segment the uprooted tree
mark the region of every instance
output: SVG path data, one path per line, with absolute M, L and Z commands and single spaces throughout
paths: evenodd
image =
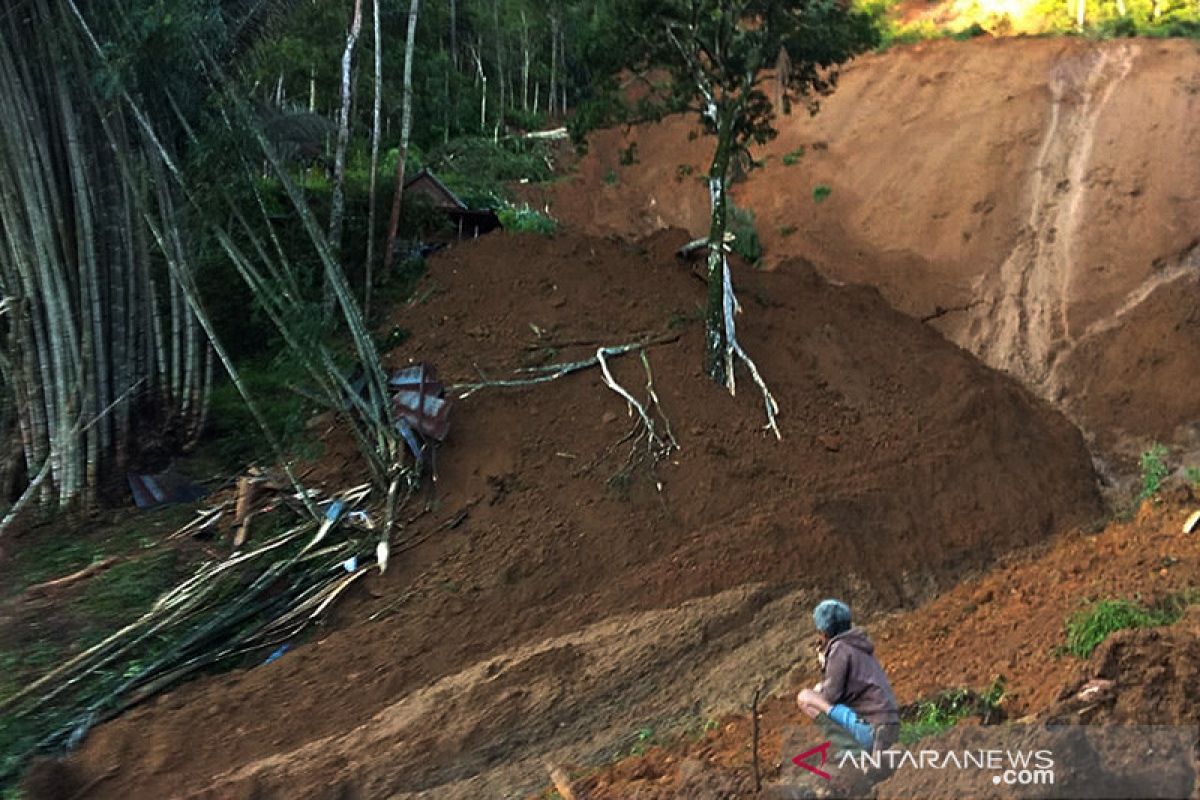
M 735 391 L 735 359 L 743 362 L 764 395 L 769 429 L 780 437 L 776 421 L 777 405 L 755 364 L 736 338 L 735 317 L 738 308 L 725 247 L 730 177 L 738 159 L 754 165 L 747 149 L 753 144 L 763 144 L 777 135 L 773 124 L 779 112 L 788 113 L 797 102 L 816 114 L 819 98 L 829 94 L 836 85 L 839 66 L 879 41 L 872 19 L 841 0 L 617 0 L 621 10 L 615 16 L 640 27 L 628 31 L 628 55 L 623 66 L 648 80 L 666 74 L 670 79 L 665 89 L 653 85 L 650 100 L 639 101 L 640 113 L 688 110 L 699 114 L 704 131 L 717 139 L 707 178 L 711 212 L 708 237 L 705 369 L 713 380 Z

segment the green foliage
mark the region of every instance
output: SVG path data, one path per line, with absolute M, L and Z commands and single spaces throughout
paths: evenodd
M 953 33 L 951 37 L 957 41 L 963 41 L 988 35 L 988 31 L 977 22 L 975 22 L 965 28 Z
M 1086 659 L 1111 634 L 1121 630 L 1160 626 L 1171 624 L 1180 618 L 1185 601 L 1175 601 L 1158 608 L 1149 608 L 1134 601 L 1122 599 L 1108 599 L 1097 602 L 1089 608 L 1076 613 L 1066 622 L 1066 651 L 1080 659 Z
M 784 225 L 779 227 L 778 232 L 781 237 L 785 238 L 794 234 L 798 229 L 798 227 L 794 225 Z
M 802 145 L 783 155 L 781 161 L 786 166 L 792 166 L 800 162 L 805 153 L 805 147 Z
M 1143 452 L 1140 458 L 1140 464 L 1142 489 L 1139 496 L 1140 500 L 1146 500 L 1157 494 L 1169 472 L 1165 459 L 1169 453 L 1163 444 L 1155 442 L 1147 451 Z
M 552 218 L 530 208 L 526 204 L 519 207 L 513 206 L 506 206 L 498 211 L 498 216 L 505 230 L 512 232 L 525 232 L 543 235 L 553 235 L 557 229 L 557 222 Z
M 603 180 L 606 185 L 613 186 L 619 182 L 619 177 L 616 170 L 610 169 L 605 174 Z
M 260 358 L 241 364 L 241 377 L 270 427 L 285 449 L 292 449 L 303 455 L 316 455 L 314 445 L 305 438 L 305 422 L 318 407 L 298 391 L 306 387 L 310 379 L 306 370 L 292 358 L 280 353 L 278 357 Z M 238 470 L 268 451 L 268 444 L 237 390 L 230 382 L 223 382 L 214 387 L 211 403 L 209 432 L 202 446 L 204 454 L 225 470 Z
M 97 621 L 117 625 L 130 622 L 150 607 L 155 599 L 174 584 L 179 576 L 176 571 L 177 558 L 174 550 L 169 550 L 124 561 L 88 581 L 84 589 L 74 601 L 77 608 Z
M 553 178 L 553 165 L 546 143 L 535 140 L 502 139 L 498 142 L 482 137 L 459 137 L 432 149 L 429 154 L 428 166 L 470 207 L 494 207 L 509 196 L 505 183 L 518 181 L 543 182 Z
M 731 245 L 732 250 L 750 263 L 756 263 L 761 258 L 763 250 L 760 238 L 757 231 L 753 212 L 748 209 L 739 208 L 730 204 L 728 229 L 733 233 L 734 239 Z
M 628 147 L 622 148 L 619 152 L 619 163 L 623 166 L 630 166 L 638 163 L 637 154 L 637 142 L 631 142 Z
M 812 196 L 815 203 L 821 203 L 831 195 L 832 190 L 829 186 L 822 184 L 813 187 Z
M 1200 486 L 1200 468 L 1194 466 L 1190 466 L 1184 469 L 1184 477 L 1186 481 L 1194 487 Z
M 976 716 L 985 724 L 997 721 L 1002 717 L 1001 704 L 1005 695 L 1006 684 L 1003 677 L 997 677 L 988 687 L 978 693 L 966 688 L 948 690 L 930 699 L 920 701 L 902 710 L 901 717 L 900 742 L 905 745 L 911 745 L 924 738 L 945 732 L 966 718 Z
M 638 730 L 635 735 L 635 740 L 630 750 L 630 755 L 635 756 L 643 756 L 649 748 L 658 743 L 654 727 L 647 726 Z

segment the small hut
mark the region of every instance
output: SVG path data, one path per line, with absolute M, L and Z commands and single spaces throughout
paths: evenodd
M 432 172 L 426 168 L 422 169 L 404 184 L 405 195 L 419 194 L 431 201 L 434 207 L 442 211 L 449 219 L 457 233 L 458 240 L 474 238 L 501 227 L 500 220 L 493 209 L 471 209 Z

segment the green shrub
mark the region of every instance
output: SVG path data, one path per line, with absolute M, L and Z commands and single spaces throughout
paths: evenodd
M 952 38 L 958 41 L 963 41 L 979 37 L 988 35 L 988 31 L 976 22 L 963 29 L 952 34 Z
M 1166 625 L 1177 621 L 1182 614 L 1183 602 L 1177 602 L 1158 608 L 1148 608 L 1141 604 L 1130 600 L 1112 599 L 1098 602 L 1090 608 L 1077 612 L 1066 622 L 1066 652 L 1085 660 L 1112 633 L 1122 630 Z
M 557 231 L 557 222 L 552 218 L 524 205 L 519 207 L 513 206 L 504 207 L 498 211 L 498 216 L 505 230 L 512 232 L 528 232 L 543 235 L 551 235 Z
M 1098 28 L 1097 32 L 1102 39 L 1136 37 L 1139 33 L 1137 24 L 1131 16 L 1120 16 L 1102 20 Z
M 1140 461 L 1142 489 L 1139 496 L 1141 500 L 1149 499 L 1159 492 L 1165 479 L 1169 473 L 1165 460 L 1168 453 L 1164 445 L 1156 442 L 1146 451 L 1142 453 Z
M 814 202 L 819 204 L 829 197 L 833 190 L 829 186 L 821 184 L 814 187 L 812 194 Z

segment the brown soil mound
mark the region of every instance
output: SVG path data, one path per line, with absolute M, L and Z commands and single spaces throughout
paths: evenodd
M 1114 634 L 1101 644 L 1091 658 L 1084 677 L 1065 687 L 1058 702 L 1044 714 L 1050 721 L 1061 724 L 1170 725 L 1195 725 L 1200 722 L 1200 609 L 1193 609 L 1184 619 L 1171 627 L 1123 631 Z
M 1146 438 L 1188 437 L 1194 414 L 1171 400 L 1173 385 L 1146 379 L 1140 369 L 1160 345 L 1185 372 L 1200 368 L 1200 353 L 1187 307 L 1169 308 L 1160 325 L 1179 328 L 1165 337 L 1137 330 L 1144 316 L 1135 312 L 1161 285 L 1184 297 L 1181 281 L 1197 269 L 1172 269 L 1194 249 L 1200 231 L 1200 138 L 1191 122 L 1200 111 L 1200 50 L 1190 41 L 1127 40 L 1098 42 L 1059 38 L 929 43 L 862 58 L 852 64 L 816 118 L 800 114 L 781 119 L 779 137 L 756 155 L 767 164 L 734 189 L 737 203 L 754 211 L 769 263 L 804 257 L 831 278 L 876 285 L 893 305 L 932 324 L 992 366 L 1010 371 L 1050 400 L 1069 390 L 1077 401 L 1070 406 L 1084 428 L 1136 455 Z M 672 224 L 700 233 L 708 223 L 707 193 L 699 181 L 711 156 L 712 139 L 687 140 L 694 121 L 677 117 L 655 126 L 598 133 L 575 178 L 543 192 L 553 214 L 596 233 L 646 232 Z M 1131 388 L 1143 400 L 1147 415 L 1122 416 Z M 1116 336 L 1128 345 L 1100 360 L 1101 339 Z M 637 164 L 623 166 L 621 155 L 636 141 Z M 818 185 L 832 190 L 823 203 L 813 200 Z M 1123 443 L 1109 433 L 1129 433 L 1141 441 Z
M 1088 724 L 1196 725 L 1200 622 L 1195 608 L 1176 626 L 1114 633 L 1086 662 L 1060 653 L 1066 620 L 1093 600 L 1140 597 L 1145 603 L 1196 591 L 1200 578 L 1200 535 L 1181 533 L 1181 524 L 1197 506 L 1186 488 L 1175 485 L 1160 502 L 1146 504 L 1133 521 L 1113 524 L 1099 534 L 1072 534 L 1006 558 L 984 574 L 965 581 L 921 607 L 872 620 L 866 624 L 902 705 L 956 687 L 982 688 L 1001 676 L 1008 686 L 1003 703 L 1008 718 Z M 652 750 L 644 757 L 627 759 L 597 774 L 581 777 L 577 785 L 593 800 L 673 798 L 684 778 L 679 765 L 688 759 L 702 761 L 710 778 L 744 785 L 750 778 L 750 723 L 747 715 L 739 713 L 700 740 Z M 786 683 L 787 691 L 762 706 L 762 760 L 769 779 L 779 770 L 781 734 L 791 726 L 804 726 L 792 701 L 796 690 L 819 679 L 815 664 L 802 664 Z M 937 788 L 893 781 L 891 796 L 928 797 Z M 1078 697 L 1080 690 L 1096 678 L 1113 682 L 1100 693 Z M 949 784 L 938 797 L 969 796 L 971 792 Z
M 261 797 L 340 796 L 492 796 L 545 775 L 539 759 L 549 752 L 578 760 L 620 743 L 642 720 L 671 718 L 696 706 L 721 711 L 742 700 L 759 675 L 782 676 L 808 636 L 807 609 L 817 593 L 841 593 L 862 608 L 887 608 L 919 600 L 972 568 L 1099 514 L 1089 461 L 1079 432 L 1009 378 L 988 370 L 934 331 L 891 309 L 873 288 L 832 286 L 799 261 L 770 274 L 737 269 L 745 312 L 738 330 L 781 403 L 782 444 L 762 431 L 762 402 L 744 373 L 734 399 L 701 376 L 702 335 L 696 312 L 705 287 L 670 255 L 687 235 L 674 231 L 635 246 L 583 236 L 489 236 L 436 257 L 416 300 L 393 319 L 412 334 L 401 355 L 434 362 L 447 382 L 504 376 L 515 367 L 587 357 L 598 344 L 619 344 L 650 334 L 680 334 L 648 351 L 656 388 L 682 447 L 656 470 L 606 482 L 624 462 L 625 446 L 604 457 L 630 427 L 624 402 L 591 370 L 530 389 L 484 391 L 456 404 L 430 511 L 406 529 L 425 543 L 395 555 L 385 578 L 372 578 L 340 613 L 345 627 L 262 668 L 196 682 L 95 731 L 76 759 L 88 776 L 120 767 L 94 791 L 96 797 Z M 612 360 L 615 378 L 640 395 L 646 378 L 636 356 Z M 404 599 L 379 622 L 353 625 L 399 598 Z

